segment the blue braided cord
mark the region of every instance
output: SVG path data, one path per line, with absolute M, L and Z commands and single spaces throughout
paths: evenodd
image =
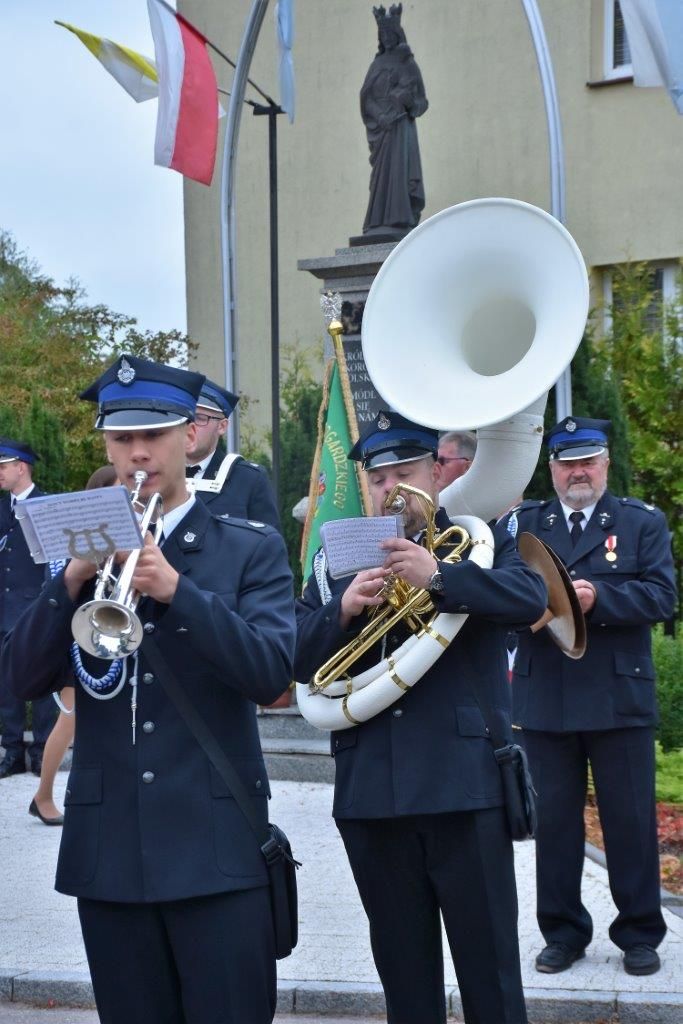
M 513 512 L 508 521 L 506 529 L 513 539 L 517 537 L 519 523 L 518 522 L 517 513 Z
M 70 648 L 70 656 L 76 676 L 86 690 L 91 690 L 98 694 L 103 692 L 116 683 L 120 676 L 123 665 L 123 659 L 118 659 L 113 662 L 108 672 L 102 677 L 95 677 L 89 674 L 83 665 L 79 645 L 74 641 Z M 48 563 L 51 578 L 55 578 L 67 565 L 66 560 L 53 560 Z

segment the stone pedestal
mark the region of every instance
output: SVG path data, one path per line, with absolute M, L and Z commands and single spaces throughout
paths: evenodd
M 327 291 L 339 292 L 342 299 L 343 344 L 359 429 L 362 434 L 364 426 L 373 420 L 380 408 L 387 406 L 368 377 L 361 351 L 361 324 L 366 299 L 373 281 L 383 262 L 395 246 L 396 242 L 379 244 L 338 248 L 333 256 L 298 260 L 298 269 L 312 274 L 322 282 L 321 293 Z M 332 340 L 325 334 L 324 358 L 326 363 L 333 355 Z

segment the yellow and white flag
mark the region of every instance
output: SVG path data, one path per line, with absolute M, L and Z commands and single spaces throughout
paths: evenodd
M 110 40 L 87 32 L 62 21 L 54 22 L 76 35 L 112 76 L 137 103 L 159 96 L 159 91 L 157 69 L 154 61 L 128 48 Z

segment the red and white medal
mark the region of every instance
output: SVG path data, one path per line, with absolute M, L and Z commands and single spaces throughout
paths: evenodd
M 609 562 L 614 562 L 617 558 L 616 546 L 617 546 L 617 535 L 609 535 L 605 541 L 605 546 L 606 550 L 605 557 Z

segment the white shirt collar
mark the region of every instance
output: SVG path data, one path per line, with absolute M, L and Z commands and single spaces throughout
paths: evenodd
M 583 529 L 585 529 L 597 504 L 597 501 L 579 510 L 583 513 L 584 519 L 581 524 Z M 561 506 L 563 511 L 568 528 L 571 529 L 569 517 L 576 510 L 572 508 L 560 501 Z
M 163 515 L 163 530 L 164 538 L 166 541 L 173 531 L 185 517 L 196 501 L 194 494 L 192 493 L 184 503 Z
M 197 480 L 203 478 L 204 475 L 215 453 L 216 449 L 198 463 L 192 464 L 195 466 L 197 465 L 201 468 L 193 475 L 193 479 Z
M 11 495 L 11 504 L 13 508 L 15 501 L 21 501 L 26 499 L 34 488 L 35 484 L 31 483 L 28 488 L 27 488 L 18 495 Z

